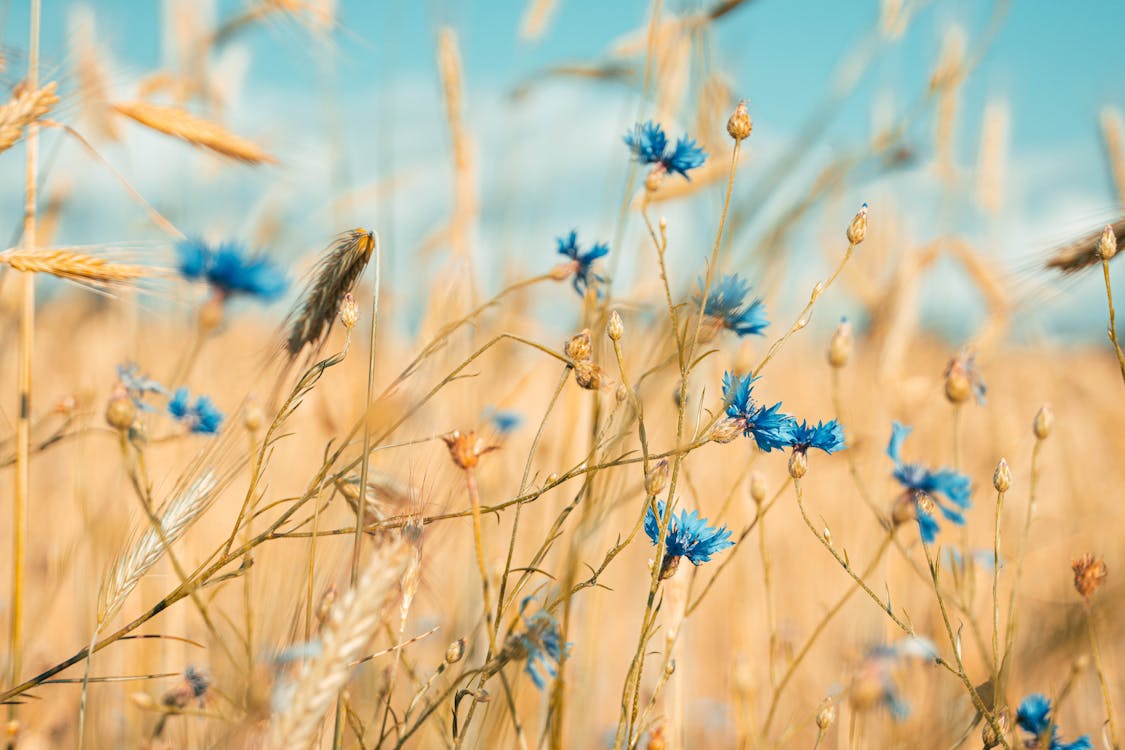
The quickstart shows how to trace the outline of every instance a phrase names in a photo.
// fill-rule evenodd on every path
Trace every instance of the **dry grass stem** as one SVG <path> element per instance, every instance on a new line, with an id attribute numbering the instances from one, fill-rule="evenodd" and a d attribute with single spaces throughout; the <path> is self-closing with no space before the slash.
<path id="1" fill-rule="evenodd" d="M 278 160 L 254 142 L 230 132 L 217 123 L 194 115 L 179 107 L 157 105 L 141 101 L 116 102 L 111 106 L 118 113 L 154 130 L 186 141 L 196 146 L 208 149 L 221 155 L 252 164 L 268 163 L 276 164 Z"/>

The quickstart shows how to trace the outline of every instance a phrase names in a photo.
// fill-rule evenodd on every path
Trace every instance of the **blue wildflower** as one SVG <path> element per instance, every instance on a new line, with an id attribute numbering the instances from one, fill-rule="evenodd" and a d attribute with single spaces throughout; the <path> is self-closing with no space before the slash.
<path id="1" fill-rule="evenodd" d="M 923 541 L 927 543 L 933 543 L 940 528 L 931 511 L 936 507 L 947 520 L 957 525 L 965 525 L 965 518 L 961 511 L 971 508 L 971 483 L 967 476 L 951 469 L 932 470 L 919 464 L 904 463 L 901 458 L 901 445 L 912 429 L 894 421 L 892 429 L 892 435 L 887 448 L 887 454 L 895 463 L 894 476 L 907 491 L 907 500 L 912 501 Z M 940 501 L 943 496 L 948 504 Z"/>
<path id="2" fill-rule="evenodd" d="M 1049 750 L 1091 750 L 1093 746 L 1088 736 L 1084 735 L 1069 743 L 1064 742 L 1058 738 L 1058 727 L 1053 725 L 1050 717 L 1051 707 L 1050 702 L 1043 694 L 1032 694 L 1022 700 L 1017 711 L 1017 722 L 1020 728 L 1032 735 L 1035 740 L 1049 739 Z"/>
<path id="3" fill-rule="evenodd" d="M 945 392 L 950 401 L 954 403 L 963 403 L 971 394 L 979 405 L 984 405 L 987 389 L 976 367 L 974 351 L 967 349 L 961 351 L 948 363 L 943 375 L 945 379 Z"/>
<path id="4" fill-rule="evenodd" d="M 541 610 L 529 617 L 524 616 L 524 612 L 532 597 L 527 597 L 521 603 L 519 612 L 523 622 L 523 630 L 508 637 L 507 649 L 513 658 L 526 658 L 525 671 L 539 690 L 543 690 L 546 684 L 544 672 L 552 678 L 557 676 L 557 667 L 561 660 L 569 651 L 570 644 L 564 644 L 557 620 L 546 610 Z"/>
<path id="5" fill-rule="evenodd" d="M 703 314 L 721 322 L 722 327 L 726 328 L 741 336 L 752 334 L 761 335 L 769 324 L 764 305 L 759 297 L 747 303 L 746 298 L 751 288 L 750 283 L 735 274 L 722 277 L 713 287 L 708 294 L 704 305 Z"/>
<path id="6" fill-rule="evenodd" d="M 792 444 L 792 433 L 796 424 L 793 418 L 779 411 L 782 403 L 778 402 L 771 407 L 758 406 L 752 398 L 752 383 L 757 379 L 750 375 L 740 376 L 728 372 L 724 374 L 723 385 L 723 395 L 727 417 L 737 423 L 742 429 L 744 436 L 753 436 L 758 447 L 766 452 L 787 447 Z"/>
<path id="7" fill-rule="evenodd" d="M 228 242 L 212 247 L 198 239 L 184 239 L 176 245 L 181 275 L 190 280 L 204 280 L 222 296 L 241 294 L 269 302 L 278 299 L 288 289 L 289 281 L 284 271 L 277 265 L 263 256 L 249 255 L 238 243 Z"/>
<path id="8" fill-rule="evenodd" d="M 700 166 L 705 162 L 707 155 L 703 149 L 697 146 L 695 140 L 684 136 L 678 139 L 674 147 L 669 151 L 667 145 L 667 137 L 661 125 L 650 121 L 635 125 L 633 130 L 624 136 L 624 141 L 639 163 L 659 165 L 667 173 L 677 173 L 689 180 L 688 171 Z"/>
<path id="9" fill-rule="evenodd" d="M 933 661 L 937 656 L 936 647 L 927 639 L 915 636 L 905 638 L 895 644 L 875 646 L 869 650 L 853 678 L 851 690 L 853 702 L 861 709 L 880 706 L 888 710 L 894 720 L 899 721 L 906 719 L 910 713 L 910 706 L 902 695 L 896 677 L 896 672 L 907 657 Z"/>
<path id="10" fill-rule="evenodd" d="M 142 373 L 136 363 L 130 362 L 118 365 L 117 370 L 119 381 L 137 408 L 146 411 L 154 411 L 153 407 L 147 404 L 144 400 L 147 394 L 167 394 L 166 389 L 157 381 L 148 377 Z"/>
<path id="11" fill-rule="evenodd" d="M 794 451 L 805 452 L 811 448 L 819 449 L 829 454 L 846 448 L 842 426 L 834 419 L 827 423 L 819 422 L 815 427 L 810 425 L 804 420 L 799 424 L 794 423 L 791 436 L 791 446 Z"/>
<path id="12" fill-rule="evenodd" d="M 213 402 L 208 396 L 202 395 L 197 397 L 194 404 L 189 404 L 189 390 L 185 387 L 181 387 L 175 391 L 167 407 L 170 414 L 177 420 L 188 426 L 191 432 L 202 434 L 215 434 L 219 431 L 224 416 L 215 406 Z"/>
<path id="13" fill-rule="evenodd" d="M 604 283 L 605 279 L 601 276 L 594 273 L 592 269 L 592 262 L 608 254 L 609 250 L 608 245 L 601 243 L 596 244 L 586 251 L 581 251 L 577 242 L 577 235 L 576 230 L 571 230 L 567 236 L 557 239 L 558 253 L 565 255 L 571 259 L 571 271 L 574 275 L 572 283 L 575 289 L 580 295 L 584 295 L 587 288 L 592 286 L 594 282 Z"/>
<path id="14" fill-rule="evenodd" d="M 730 538 L 732 532 L 724 526 L 711 526 L 696 510 L 688 511 L 681 508 L 678 514 L 673 512 L 670 518 L 665 543 L 665 553 L 660 576 L 665 579 L 673 574 L 681 557 L 687 557 L 695 566 L 709 561 L 712 555 L 734 545 Z M 659 545 L 661 523 L 666 507 L 664 501 L 658 501 L 655 509 L 650 505 L 645 514 L 644 529 L 652 544 Z"/>
<path id="15" fill-rule="evenodd" d="M 503 435 L 511 432 L 518 428 L 523 422 L 523 417 L 519 412 L 508 410 L 496 410 L 490 408 L 486 413 L 487 417 L 497 431 Z"/>

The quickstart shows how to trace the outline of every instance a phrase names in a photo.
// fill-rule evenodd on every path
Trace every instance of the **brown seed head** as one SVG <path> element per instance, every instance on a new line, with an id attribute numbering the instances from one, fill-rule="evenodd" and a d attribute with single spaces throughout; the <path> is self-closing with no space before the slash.
<path id="1" fill-rule="evenodd" d="M 575 379 L 577 384 L 581 387 L 587 390 L 600 390 L 605 383 L 605 379 L 601 368 L 587 360 L 577 362 L 574 366 Z"/>
<path id="2" fill-rule="evenodd" d="M 576 362 L 590 361 L 592 354 L 592 347 L 589 329 L 585 329 L 578 334 L 572 337 L 566 342 L 564 350 L 567 356 Z"/>
<path id="3" fill-rule="evenodd" d="M 1035 435 L 1038 440 L 1045 440 L 1049 435 L 1053 426 L 1053 412 L 1049 405 L 1044 404 L 1036 414 L 1033 423 L 1033 430 Z"/>
<path id="4" fill-rule="evenodd" d="M 1103 583 L 1108 574 L 1105 561 L 1088 553 L 1074 560 L 1071 565 L 1074 575 L 1074 585 L 1076 590 L 1087 602 Z"/>
<path id="5" fill-rule="evenodd" d="M 853 336 L 851 324 L 846 320 L 842 320 L 833 333 L 828 350 L 828 361 L 833 368 L 841 368 L 847 365 L 853 348 Z"/>
<path id="6" fill-rule="evenodd" d="M 1097 244 L 1097 253 L 1100 258 L 1107 261 L 1114 257 L 1117 251 L 1117 240 L 1112 225 L 1106 225 Z"/>
<path id="7" fill-rule="evenodd" d="M 474 468 L 479 462 L 480 456 L 497 449 L 500 446 L 486 446 L 473 430 L 462 434 L 458 429 L 442 437 L 447 445 L 454 463 L 461 468 L 466 470 Z"/>
<path id="8" fill-rule="evenodd" d="M 857 245 L 863 242 L 866 236 L 868 220 L 868 205 L 864 203 L 849 225 L 846 234 L 846 236 L 850 244 Z"/>
<path id="9" fill-rule="evenodd" d="M 752 122 L 748 114 L 746 101 L 740 101 L 735 111 L 730 117 L 727 124 L 727 131 L 731 138 L 738 142 L 750 136 L 752 129 Z"/>
<path id="10" fill-rule="evenodd" d="M 1002 457 L 996 467 L 993 478 L 994 487 L 998 492 L 1003 493 L 1008 491 L 1011 485 L 1011 472 L 1005 458 Z"/>
<path id="11" fill-rule="evenodd" d="M 981 733 L 981 738 L 983 746 L 983 750 L 990 750 L 1002 743 L 991 723 L 985 721 Z M 1004 735 L 1008 733 L 1010 721 L 1010 712 L 1008 708 L 1004 707 L 995 715 L 996 723 Z"/>
<path id="12" fill-rule="evenodd" d="M 251 433 L 256 433 L 261 427 L 264 421 L 264 411 L 262 405 L 255 399 L 252 398 L 247 401 L 243 411 L 243 423 L 246 430 Z"/>

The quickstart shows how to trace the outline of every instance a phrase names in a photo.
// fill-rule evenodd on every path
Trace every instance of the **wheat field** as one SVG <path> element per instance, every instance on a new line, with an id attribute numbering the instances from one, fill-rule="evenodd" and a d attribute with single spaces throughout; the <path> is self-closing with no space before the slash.
<path id="1" fill-rule="evenodd" d="M 498 155 L 480 150 L 463 39 L 455 25 L 435 26 L 430 43 L 448 213 L 414 245 L 379 224 L 387 201 L 425 201 L 427 186 L 381 173 L 375 191 L 332 185 L 328 211 L 262 211 L 242 233 L 225 232 L 134 182 L 129 149 L 186 160 L 218 179 L 292 180 L 307 152 L 245 126 L 219 57 L 255 32 L 312 56 L 362 34 L 332 2 L 163 3 L 179 54 L 168 68 L 124 74 L 111 64 L 94 26 L 102 8 L 74 12 L 65 66 L 39 52 L 40 31 L 62 23 L 60 9 L 30 0 L 28 45 L 4 64 L 17 81 L 0 110 L 0 158 L 25 179 L 15 241 L 0 254 L 1 448 L 0 543 L 6 743 L 9 747 L 266 748 L 986 748 L 1119 749 L 1125 692 L 1121 566 L 1125 359 L 1115 333 L 1116 223 L 1056 227 L 1014 275 L 989 248 L 989 223 L 1005 206 L 1007 109 L 990 100 L 981 119 L 976 163 L 963 163 L 955 124 L 988 31 L 949 29 L 912 109 L 826 166 L 779 210 L 757 215 L 755 201 L 799 166 L 756 142 L 754 91 L 740 91 L 714 55 L 713 33 L 752 17 L 754 3 L 644 8 L 609 56 L 544 72 L 579 87 L 624 83 L 622 120 L 609 135 L 617 159 L 599 216 L 576 214 L 539 246 L 503 256 L 482 239 L 520 235 L 481 208 L 495 200 L 479 177 Z M 907 134 L 918 119 L 927 123 L 930 190 L 968 193 L 986 228 L 924 230 L 860 165 L 907 163 Z M 70 191 L 87 178 L 132 217 L 112 244 L 83 240 Z M 1077 297 L 1093 327 L 1073 336 L 1028 334 L 1025 320 L 1057 295 Z M 1110 200 L 1125 204 L 1122 117 L 1108 106 L 1098 123 Z M 935 23 L 911 3 L 883 2 L 864 49 L 892 45 L 911 23 Z M 529 0 L 513 33 L 529 45 L 550 31 L 556 3 Z M 52 168 L 58 142 L 87 164 L 82 171 Z M 514 96 L 551 97 L 551 86 L 532 78 Z M 809 131 L 789 156 L 823 144 Z M 793 253 L 811 237 L 817 262 Z M 936 283 L 944 308 L 921 303 Z M 967 287 L 977 309 L 956 310 Z M 842 199 L 870 189 L 869 204 Z"/>

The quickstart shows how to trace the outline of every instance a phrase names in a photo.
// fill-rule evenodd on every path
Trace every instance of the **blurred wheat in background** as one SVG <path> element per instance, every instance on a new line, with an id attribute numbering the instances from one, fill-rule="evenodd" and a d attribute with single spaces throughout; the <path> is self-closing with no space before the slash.
<path id="1" fill-rule="evenodd" d="M 4 17 L 0 151 L 12 236 L 0 254 L 3 534 L 4 742 L 11 748 L 754 748 L 1120 748 L 1125 674 L 1121 488 L 1125 487 L 1125 359 L 1116 328 L 1117 240 L 1125 230 L 1125 153 L 1120 73 L 1104 75 L 1081 122 L 1081 148 L 1026 115 L 1025 86 L 1051 103 L 1084 92 L 1080 55 L 1049 60 L 1073 91 L 1038 81 L 1012 49 L 1053 28 L 1007 2 L 788 3 L 742 0 L 596 4 L 557 0 L 472 5 L 275 0 L 60 3 L 18 0 Z"/>

